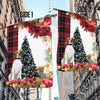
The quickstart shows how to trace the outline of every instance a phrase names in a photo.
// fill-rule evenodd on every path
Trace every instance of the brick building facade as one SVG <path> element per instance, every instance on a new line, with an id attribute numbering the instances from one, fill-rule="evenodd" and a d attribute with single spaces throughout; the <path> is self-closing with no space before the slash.
<path id="1" fill-rule="evenodd" d="M 74 79 L 75 89 L 74 88 L 75 95 L 79 97 L 79 100 L 100 100 L 100 59 L 99 61 L 100 57 L 100 37 L 99 39 L 100 33 L 100 21 L 97 21 L 97 40 L 96 38 L 97 44 L 97 50 L 98 56 L 97 60 L 98 64 L 98 69 L 96 71 L 90 72 L 75 72 L 74 75 L 75 75 Z M 96 19 L 100 19 L 100 1 L 98 0 L 74 0 L 74 5 L 75 13 L 76 13 L 87 16 L 92 17 Z M 78 11 L 78 6 L 89 7 L 90 5 L 91 9 L 90 12 L 85 10 L 83 11 Z"/>
<path id="2" fill-rule="evenodd" d="M 0 31 L 0 100 L 20 100 L 20 95 L 19 93 L 20 89 L 9 87 L 6 87 L 6 71 L 5 69 L 7 61 L 6 62 L 7 54 L 7 29 L 3 29 L 1 30 Z M 19 23 L 21 23 L 23 19 L 21 18 L 20 17 L 20 11 L 26 10 L 24 8 L 24 4 L 23 0 L 0 0 L 0 28 L 7 27 L 7 26 Z"/>

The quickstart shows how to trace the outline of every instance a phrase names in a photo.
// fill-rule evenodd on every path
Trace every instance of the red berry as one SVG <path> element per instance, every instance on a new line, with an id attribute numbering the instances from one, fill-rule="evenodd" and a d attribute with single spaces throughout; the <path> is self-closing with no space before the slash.
<path id="1" fill-rule="evenodd" d="M 50 52 L 50 47 L 48 49 Z"/>
<path id="2" fill-rule="evenodd" d="M 86 66 L 87 65 L 83 65 L 84 69 Z"/>
<path id="3" fill-rule="evenodd" d="M 22 85 L 21 85 L 18 87 L 22 88 Z"/>
<path id="4" fill-rule="evenodd" d="M 47 41 L 47 39 L 44 40 Z"/>

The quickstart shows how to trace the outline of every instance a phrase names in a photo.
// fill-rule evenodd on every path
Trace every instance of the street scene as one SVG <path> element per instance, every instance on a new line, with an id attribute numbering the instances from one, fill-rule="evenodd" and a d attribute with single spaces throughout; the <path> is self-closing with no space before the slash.
<path id="1" fill-rule="evenodd" d="M 0 100 L 100 100 L 100 45 L 100 37 L 99 39 L 100 33 L 100 0 L 42 0 L 44 1 L 39 0 L 33 1 L 35 0 L 0 0 Z"/>

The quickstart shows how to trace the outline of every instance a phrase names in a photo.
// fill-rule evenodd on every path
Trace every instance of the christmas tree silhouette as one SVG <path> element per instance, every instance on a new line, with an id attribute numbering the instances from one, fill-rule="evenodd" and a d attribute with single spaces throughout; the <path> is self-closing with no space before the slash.
<path id="1" fill-rule="evenodd" d="M 73 47 L 75 51 L 74 56 L 74 62 L 87 62 L 86 55 L 82 41 L 80 33 L 78 27 L 77 27 L 73 37 L 74 40 Z"/>
<path id="2" fill-rule="evenodd" d="M 22 42 L 21 50 L 23 54 L 21 59 L 22 63 L 22 78 L 25 77 L 33 77 L 34 75 L 34 77 L 38 76 L 38 75 L 35 63 L 34 62 L 34 61 L 31 51 L 27 37 L 25 36 L 23 43 Z"/>

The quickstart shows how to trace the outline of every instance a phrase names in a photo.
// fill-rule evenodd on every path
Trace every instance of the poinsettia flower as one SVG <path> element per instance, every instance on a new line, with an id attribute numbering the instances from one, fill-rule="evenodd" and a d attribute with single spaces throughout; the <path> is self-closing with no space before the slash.
<path id="1" fill-rule="evenodd" d="M 38 22 L 37 24 L 41 27 L 43 27 L 43 23 Z"/>
<path id="2" fill-rule="evenodd" d="M 43 23 L 44 27 L 47 26 L 51 25 L 51 18 L 47 17 L 46 16 Z"/>
<path id="3" fill-rule="evenodd" d="M 91 18 L 91 20 L 88 19 L 87 22 L 91 25 L 96 26 L 96 22 L 95 19 Z"/>

